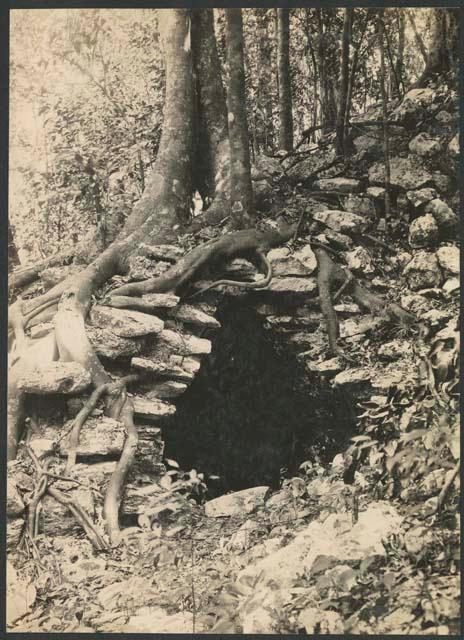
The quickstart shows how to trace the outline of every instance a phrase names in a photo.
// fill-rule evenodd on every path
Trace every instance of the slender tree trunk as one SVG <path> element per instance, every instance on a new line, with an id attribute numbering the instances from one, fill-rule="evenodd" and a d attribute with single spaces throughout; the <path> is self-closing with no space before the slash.
<path id="1" fill-rule="evenodd" d="M 327 34 L 324 28 L 322 9 L 316 8 L 316 18 L 318 30 L 318 40 L 317 53 L 319 72 L 320 87 L 321 107 L 321 117 L 322 133 L 324 134 L 331 130 L 335 123 L 337 112 L 333 78 L 329 72 L 330 66 L 326 49 Z"/>
<path id="2" fill-rule="evenodd" d="M 405 32 L 405 10 L 400 7 L 397 9 L 398 27 L 398 49 L 396 62 L 395 67 L 395 75 L 398 81 L 398 86 L 402 87 L 402 91 L 404 94 L 403 68 L 404 62 Z"/>
<path id="3" fill-rule="evenodd" d="M 370 10 L 368 9 L 361 31 L 361 34 L 354 50 L 352 63 L 349 78 L 347 97 L 346 101 L 345 122 L 344 128 L 345 132 L 345 140 L 344 145 L 346 149 L 346 141 L 349 128 L 352 100 L 353 89 L 355 81 L 358 65 L 360 48 L 368 25 L 370 14 Z"/>
<path id="4" fill-rule="evenodd" d="M 277 9 L 277 54 L 278 76 L 279 98 L 279 116 L 280 120 L 279 137 L 279 147 L 287 151 L 291 150 L 293 146 L 293 128 L 292 107 L 291 84 L 289 50 L 289 9 Z"/>
<path id="5" fill-rule="evenodd" d="M 273 147 L 273 136 L 272 103 L 270 92 L 271 84 L 271 64 L 270 47 L 268 29 L 269 9 L 256 9 L 257 14 L 258 38 L 258 54 L 259 58 L 258 65 L 258 106 L 261 119 L 258 123 L 259 132 L 258 145 L 261 145 L 265 152 Z"/>
<path id="6" fill-rule="evenodd" d="M 416 43 L 422 55 L 425 65 L 427 62 L 427 51 L 421 36 L 417 30 L 413 14 L 412 15 L 412 10 L 406 10 L 406 14 L 412 27 Z"/>
<path id="7" fill-rule="evenodd" d="M 227 100 L 229 134 L 231 165 L 231 221 L 234 228 L 246 227 L 251 225 L 253 218 L 253 196 L 251 178 L 250 156 L 245 94 L 245 83 L 243 41 L 243 26 L 241 9 L 226 9 L 226 37 L 228 77 Z"/>
<path id="8" fill-rule="evenodd" d="M 389 136 L 387 120 L 388 119 L 387 106 L 387 100 L 385 86 L 385 79 L 386 73 L 385 64 L 384 41 L 383 8 L 378 12 L 378 19 L 377 24 L 380 55 L 380 84 L 382 100 L 383 127 L 384 149 L 385 179 L 384 183 L 385 191 L 385 216 L 384 221 L 380 226 L 380 231 L 386 232 L 388 222 L 390 215 L 390 164 L 389 141 Z"/>
<path id="9" fill-rule="evenodd" d="M 345 116 L 347 109 L 347 104 L 349 80 L 349 49 L 351 38 L 351 33 L 353 10 L 352 8 L 345 8 L 344 21 L 342 40 L 341 65 L 340 78 L 340 88 L 337 114 L 336 137 L 336 151 L 338 155 L 344 155 L 346 151 L 345 146 Z"/>

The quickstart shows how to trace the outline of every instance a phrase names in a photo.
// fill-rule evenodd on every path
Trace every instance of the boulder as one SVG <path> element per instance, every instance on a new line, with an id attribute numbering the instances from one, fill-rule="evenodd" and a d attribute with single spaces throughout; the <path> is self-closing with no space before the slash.
<path id="1" fill-rule="evenodd" d="M 416 315 L 420 315 L 430 309 L 430 303 L 423 295 L 417 294 L 408 294 L 401 297 L 401 306 L 412 313 Z"/>
<path id="2" fill-rule="evenodd" d="M 356 213 L 356 214 L 368 217 L 372 217 L 375 216 L 375 208 L 370 198 L 364 196 L 360 196 L 351 194 L 343 199 L 344 208 L 348 211 Z"/>
<path id="3" fill-rule="evenodd" d="M 359 273 L 368 274 L 374 272 L 374 268 L 372 263 L 372 259 L 370 253 L 363 247 L 357 247 L 357 248 L 345 254 L 346 259 L 348 268 L 353 271 Z"/>
<path id="4" fill-rule="evenodd" d="M 424 211 L 434 217 L 440 229 L 442 228 L 446 229 L 455 226 L 458 222 L 458 217 L 450 207 L 441 199 L 435 198 L 426 204 Z"/>
<path id="5" fill-rule="evenodd" d="M 432 175 L 424 168 L 422 163 L 412 157 L 403 158 L 399 157 L 393 157 L 390 161 L 390 167 L 391 171 L 390 182 L 393 187 L 409 190 L 417 189 L 433 178 Z M 373 164 L 369 169 L 369 182 L 374 185 L 377 184 L 383 185 L 385 181 L 385 169 L 383 161 Z"/>
<path id="6" fill-rule="evenodd" d="M 458 159 L 460 154 L 460 146 L 459 133 L 457 133 L 451 140 L 448 145 L 448 150 L 453 159 Z"/>
<path id="7" fill-rule="evenodd" d="M 434 217 L 430 214 L 426 214 L 415 219 L 411 224 L 409 228 L 409 244 L 413 247 L 419 248 L 429 246 L 433 244 L 437 240 L 439 231 Z"/>
<path id="8" fill-rule="evenodd" d="M 43 508 L 41 520 L 42 530 L 46 537 L 70 534 L 76 535 L 82 531 L 82 527 L 68 508 L 57 501 L 51 496 L 45 495 L 43 499 Z M 94 512 L 95 510 L 95 504 L 92 490 L 80 486 L 76 488 L 69 489 L 70 483 L 66 483 L 68 487 L 60 486 L 59 488 L 65 495 L 79 505 L 82 510 L 85 511 L 90 520 L 95 522 Z"/>
<path id="9" fill-rule="evenodd" d="M 459 292 L 460 288 L 460 279 L 457 277 L 453 277 L 455 278 L 451 278 L 447 279 L 443 285 L 443 290 L 447 296 L 451 296 L 454 292 Z"/>
<path id="10" fill-rule="evenodd" d="M 224 495 L 209 501 L 205 505 L 205 514 L 209 517 L 238 516 L 245 515 L 253 512 L 260 506 L 264 505 L 265 500 L 270 492 L 270 487 L 266 486 L 259 486 Z"/>
<path id="11" fill-rule="evenodd" d="M 97 355 L 112 359 L 135 356 L 141 353 L 142 345 L 140 341 L 119 336 L 110 329 L 89 325 L 86 328 L 87 335 L 91 344 L 95 348 Z"/>
<path id="12" fill-rule="evenodd" d="M 383 200 L 385 196 L 385 188 L 381 187 L 374 187 L 370 186 L 372 187 L 368 187 L 367 192 L 366 190 L 367 195 L 375 200 Z"/>
<path id="13" fill-rule="evenodd" d="M 320 375 L 334 375 L 343 370 L 345 365 L 341 357 L 335 357 L 330 359 L 315 363 L 311 361 L 307 363 L 307 368 L 311 371 L 319 374 Z"/>
<path id="14" fill-rule="evenodd" d="M 145 313 L 124 309 L 120 309 L 96 305 L 92 309 L 90 316 L 93 325 L 102 328 L 109 328 L 118 336 L 129 338 L 160 333 L 164 327 L 163 321 L 156 317 Z"/>
<path id="15" fill-rule="evenodd" d="M 314 253 L 309 245 L 305 245 L 304 247 L 293 253 L 288 248 L 274 249 L 269 252 L 267 256 L 273 267 L 273 272 L 275 276 L 300 276 L 311 275 L 317 267 L 317 261 Z"/>
<path id="16" fill-rule="evenodd" d="M 353 143 L 357 153 L 363 152 L 364 154 L 368 154 L 372 157 L 373 156 L 381 153 L 383 148 L 382 141 L 372 135 L 366 134 L 356 137 L 353 141 Z"/>
<path id="17" fill-rule="evenodd" d="M 419 119 L 426 109 L 431 106 L 435 97 L 435 93 L 432 89 L 426 88 L 421 88 L 419 89 L 411 89 L 404 97 L 400 104 L 395 108 L 390 117 L 390 122 L 410 124 Z"/>
<path id="18" fill-rule="evenodd" d="M 47 364 L 40 368 L 34 368 L 24 371 L 20 377 L 18 383 L 21 389 L 28 393 L 32 393 L 41 395 L 59 393 L 66 394 L 79 393 L 88 387 L 91 383 L 91 375 L 82 365 L 76 362 L 62 362 L 60 361 Z"/>
<path id="19" fill-rule="evenodd" d="M 22 537 L 23 531 L 25 525 L 25 521 L 22 517 L 14 518 L 7 517 L 6 524 L 6 548 L 8 553 L 14 553 L 17 549 Z"/>
<path id="20" fill-rule="evenodd" d="M 415 209 L 416 208 L 436 198 L 438 194 L 433 188 L 423 188 L 423 189 L 412 191 L 407 191 L 406 196 Z"/>
<path id="21" fill-rule="evenodd" d="M 258 181 L 269 178 L 278 177 L 283 173 L 283 167 L 281 162 L 277 158 L 261 155 L 255 159 L 251 169 L 251 177 L 253 181 Z"/>
<path id="22" fill-rule="evenodd" d="M 316 212 L 313 217 L 317 221 L 322 223 L 334 231 L 343 233 L 350 232 L 360 232 L 365 226 L 365 221 L 362 217 L 350 212 L 344 211 L 328 209 L 324 211 Z"/>
<path id="23" fill-rule="evenodd" d="M 318 180 L 314 182 L 314 188 L 323 191 L 333 191 L 341 193 L 350 193 L 354 192 L 359 191 L 360 186 L 360 182 L 359 180 L 341 177 L 335 178 L 326 178 Z"/>
<path id="24" fill-rule="evenodd" d="M 432 182 L 437 189 L 440 193 L 445 194 L 449 193 L 451 186 L 451 179 L 450 177 L 439 172 L 432 172 Z"/>
<path id="25" fill-rule="evenodd" d="M 435 116 L 435 119 L 442 124 L 446 125 L 453 121 L 453 116 L 448 112 L 444 110 L 440 110 Z"/>
<path id="26" fill-rule="evenodd" d="M 454 245 L 447 245 L 445 246 L 441 246 L 436 253 L 439 265 L 446 272 L 453 275 L 459 275 L 460 271 L 460 251 L 458 247 Z"/>
<path id="27" fill-rule="evenodd" d="M 442 281 L 442 275 L 436 255 L 433 253 L 422 250 L 415 254 L 412 260 L 406 266 L 403 272 L 411 289 L 417 290 L 429 287 L 435 287 L 440 285 Z"/>
<path id="28" fill-rule="evenodd" d="M 413 153 L 421 157 L 431 157 L 435 155 L 441 151 L 441 145 L 439 140 L 432 138 L 425 132 L 421 132 L 409 142 L 409 150 Z"/>

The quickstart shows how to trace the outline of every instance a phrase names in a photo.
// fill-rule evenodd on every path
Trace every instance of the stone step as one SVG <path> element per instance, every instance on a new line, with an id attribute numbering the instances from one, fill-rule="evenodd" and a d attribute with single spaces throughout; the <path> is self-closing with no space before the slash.
<path id="1" fill-rule="evenodd" d="M 90 316 L 91 323 L 95 326 L 102 328 L 109 328 L 118 336 L 129 338 L 160 333 L 164 327 L 164 322 L 155 316 L 136 311 L 107 307 L 99 305 L 95 305 L 92 309 Z"/>
<path id="2" fill-rule="evenodd" d="M 161 400 L 149 399 L 139 396 L 134 396 L 132 400 L 134 407 L 134 412 L 136 416 L 151 420 L 161 420 L 175 414 L 176 408 L 175 406 L 167 402 Z"/>

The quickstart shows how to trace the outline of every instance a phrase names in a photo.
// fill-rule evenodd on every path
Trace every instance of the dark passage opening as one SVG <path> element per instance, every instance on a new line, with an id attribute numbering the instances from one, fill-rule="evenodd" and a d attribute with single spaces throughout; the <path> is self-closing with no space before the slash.
<path id="1" fill-rule="evenodd" d="M 177 413 L 172 423 L 164 431 L 166 457 L 175 459 L 185 471 L 193 468 L 206 475 L 218 475 L 221 479 L 208 481 L 210 497 L 229 491 L 265 484 L 277 487 L 281 478 L 294 475 L 303 461 L 312 460 L 317 456 L 324 462 L 331 460 L 354 432 L 355 416 L 353 401 L 345 392 L 334 390 L 326 382 L 309 377 L 304 367 L 283 343 L 278 333 L 264 328 L 261 318 L 246 303 L 234 302 L 225 303 L 217 315 L 223 327 L 215 334 L 212 354 L 203 362 L 201 370 L 190 387 L 177 401 Z"/>

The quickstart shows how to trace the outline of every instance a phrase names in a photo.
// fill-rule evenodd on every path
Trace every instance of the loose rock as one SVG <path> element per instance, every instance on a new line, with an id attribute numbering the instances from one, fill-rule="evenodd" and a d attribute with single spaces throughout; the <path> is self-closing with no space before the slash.
<path id="1" fill-rule="evenodd" d="M 434 217 L 430 214 L 426 214 L 415 219 L 411 224 L 409 230 L 409 244 L 413 247 L 419 248 L 432 245 L 438 239 L 438 226 Z"/>
<path id="2" fill-rule="evenodd" d="M 58 393 L 69 394 L 81 392 L 91 384 L 91 375 L 81 364 L 74 362 L 53 362 L 41 368 L 36 368 L 25 371 L 21 377 L 18 384 L 26 393 L 41 394 L 39 395 Z"/>
<path id="3" fill-rule="evenodd" d="M 423 250 L 416 253 L 412 260 L 408 263 L 403 272 L 411 289 L 416 290 L 422 289 L 428 287 L 435 287 L 440 285 L 442 281 L 442 274 L 435 254 Z"/>
<path id="4" fill-rule="evenodd" d="M 443 200 L 436 198 L 427 203 L 424 210 L 427 213 L 431 214 L 435 219 L 440 229 L 441 228 L 450 228 L 457 224 L 458 218 L 454 212 Z"/>
<path id="5" fill-rule="evenodd" d="M 102 328 L 110 328 L 116 335 L 129 338 L 133 337 L 142 336 L 154 333 L 160 333 L 164 327 L 164 322 L 155 316 L 135 311 L 95 305 L 92 310 L 90 315 L 92 324 Z"/>
<path id="6" fill-rule="evenodd" d="M 440 267 L 446 272 L 455 275 L 459 275 L 460 271 L 460 252 L 458 247 L 454 245 L 441 246 L 436 253 Z"/>
<path id="7" fill-rule="evenodd" d="M 264 504 L 266 498 L 270 491 L 269 486 L 261 486 L 247 489 L 233 493 L 224 495 L 205 503 L 205 513 L 207 517 L 237 516 L 252 513 L 255 509 Z"/>
<path id="8" fill-rule="evenodd" d="M 314 213 L 314 219 L 322 223 L 334 231 L 343 233 L 350 232 L 360 232 L 365 226 L 365 222 L 362 217 L 350 212 L 335 210 L 327 210 Z"/>

